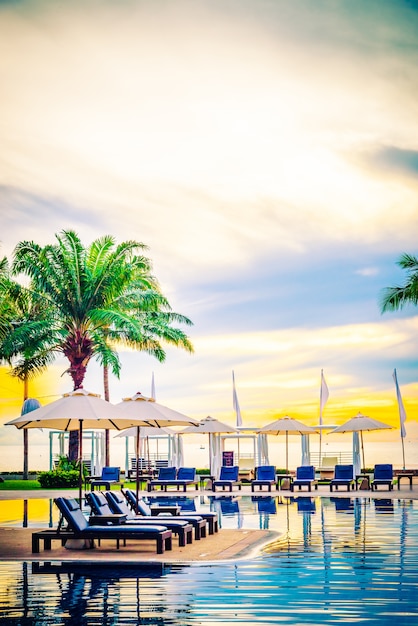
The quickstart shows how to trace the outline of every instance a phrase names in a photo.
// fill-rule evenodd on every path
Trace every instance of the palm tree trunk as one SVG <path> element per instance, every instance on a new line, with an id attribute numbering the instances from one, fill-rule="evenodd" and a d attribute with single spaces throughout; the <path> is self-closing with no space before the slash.
<path id="1" fill-rule="evenodd" d="M 23 428 L 23 480 L 28 480 L 28 430 Z M 28 378 L 25 376 L 23 383 L 24 383 L 24 403 L 28 398 Z"/>
<path id="2" fill-rule="evenodd" d="M 110 401 L 109 386 L 109 373 L 108 366 L 104 364 L 103 371 L 104 393 L 104 399 L 109 402 Z M 105 465 L 108 466 L 110 465 L 110 441 L 109 432 L 110 432 L 107 428 L 105 431 Z"/>

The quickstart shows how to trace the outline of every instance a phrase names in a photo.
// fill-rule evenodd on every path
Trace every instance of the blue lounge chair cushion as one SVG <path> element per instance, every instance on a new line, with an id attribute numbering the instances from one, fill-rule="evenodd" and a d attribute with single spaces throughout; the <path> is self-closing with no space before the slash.
<path id="1" fill-rule="evenodd" d="M 392 464 L 377 464 L 374 468 L 374 481 L 379 480 L 392 480 L 393 478 L 393 468 Z"/>
<path id="2" fill-rule="evenodd" d="M 300 480 L 303 481 L 311 481 L 315 480 L 315 469 L 313 465 L 309 465 L 311 466 L 303 466 L 297 467 L 296 472 L 296 481 Z"/>
<path id="3" fill-rule="evenodd" d="M 275 466 L 269 466 L 271 465 L 267 466 L 260 466 L 256 467 L 256 480 L 261 481 L 270 481 L 275 482 L 276 480 L 276 470 Z"/>
<path id="4" fill-rule="evenodd" d="M 162 481 L 164 481 L 175 480 L 177 471 L 176 467 L 160 467 L 159 472 L 157 480 Z"/>
<path id="5" fill-rule="evenodd" d="M 234 481 L 232 482 L 238 481 L 239 471 L 239 466 L 222 466 L 220 472 L 219 481 Z"/>
<path id="6" fill-rule="evenodd" d="M 190 468 L 182 467 L 178 469 L 177 476 L 177 480 L 182 481 L 191 481 L 191 482 L 195 481 L 196 475 L 196 468 Z"/>

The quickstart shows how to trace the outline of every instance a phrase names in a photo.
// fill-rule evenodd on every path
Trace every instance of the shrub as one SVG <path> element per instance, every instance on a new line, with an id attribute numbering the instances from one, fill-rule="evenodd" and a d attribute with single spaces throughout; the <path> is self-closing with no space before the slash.
<path id="1" fill-rule="evenodd" d="M 41 472 L 38 477 L 38 480 L 42 488 L 76 488 L 79 484 L 79 471 L 71 469 L 69 470 L 53 470 L 45 472 Z"/>

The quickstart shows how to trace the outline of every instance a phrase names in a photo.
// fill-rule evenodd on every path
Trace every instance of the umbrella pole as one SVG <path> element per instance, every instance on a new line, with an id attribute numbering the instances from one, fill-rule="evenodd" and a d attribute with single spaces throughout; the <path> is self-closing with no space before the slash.
<path id="1" fill-rule="evenodd" d="M 80 508 L 82 508 L 82 497 L 83 477 L 82 453 L 83 447 L 82 448 L 83 425 L 83 421 L 81 418 L 79 421 L 79 496 Z"/>
<path id="2" fill-rule="evenodd" d="M 139 455 L 140 433 L 140 428 L 138 425 L 137 429 L 136 444 L 136 499 L 135 512 L 137 516 L 138 514 L 138 509 L 139 487 Z"/>
<path id="3" fill-rule="evenodd" d="M 288 471 L 288 431 L 286 431 L 286 474 L 290 473 Z"/>
<path id="4" fill-rule="evenodd" d="M 361 448 L 362 452 L 363 466 L 361 469 L 362 472 L 365 472 L 366 468 L 365 463 L 364 449 L 363 442 L 363 435 L 361 430 L 360 432 Z"/>

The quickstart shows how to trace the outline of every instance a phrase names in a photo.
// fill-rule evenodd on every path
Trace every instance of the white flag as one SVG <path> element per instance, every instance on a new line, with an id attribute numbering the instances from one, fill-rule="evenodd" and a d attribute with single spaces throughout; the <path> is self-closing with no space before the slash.
<path id="1" fill-rule="evenodd" d="M 236 413 L 236 426 L 238 427 L 242 426 L 242 419 L 239 404 L 235 386 L 235 383 L 234 372 L 232 372 L 233 384 L 233 406 Z"/>
<path id="2" fill-rule="evenodd" d="M 328 400 L 329 396 L 329 391 L 323 374 L 323 370 L 321 370 L 321 379 L 320 400 L 320 425 L 322 425 L 322 413 L 325 406 Z"/>
<path id="3" fill-rule="evenodd" d="M 406 420 L 406 413 L 404 407 L 402 398 L 397 379 L 396 367 L 393 373 L 393 378 L 395 382 L 397 398 L 399 410 L 401 436 L 403 439 L 406 435 L 406 430 L 404 424 Z"/>

